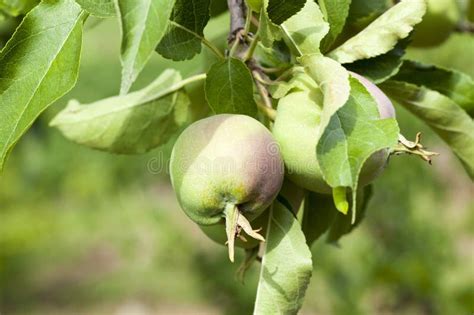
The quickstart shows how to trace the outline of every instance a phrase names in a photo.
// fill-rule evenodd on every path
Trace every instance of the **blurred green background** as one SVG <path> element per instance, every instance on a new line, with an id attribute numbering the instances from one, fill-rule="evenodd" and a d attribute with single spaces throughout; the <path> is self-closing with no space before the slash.
<path id="1" fill-rule="evenodd" d="M 10 157 L 0 181 L 0 314 L 250 314 L 252 309 L 256 290 L 258 265 L 247 274 L 245 286 L 234 279 L 234 275 L 242 256 L 233 265 L 228 261 L 225 247 L 211 243 L 179 209 L 164 166 L 161 171 L 156 168 L 166 163 L 171 144 L 143 156 L 119 156 L 91 150 L 69 142 L 47 124 L 71 97 L 87 103 L 117 94 L 120 82 L 119 39 L 118 25 L 113 19 L 100 23 L 89 19 L 86 28 L 80 76 L 76 87 L 47 111 L 19 143 Z M 474 310 L 474 223 L 473 185 L 454 156 L 436 135 L 400 107 L 396 110 L 404 135 L 412 139 L 417 131 L 423 131 L 425 144 L 442 155 L 431 166 L 414 157 L 393 157 L 382 177 L 376 181 L 374 197 L 368 209 L 368 217 L 357 231 L 342 239 L 340 248 L 317 242 L 313 248 L 314 272 L 301 314 L 472 314 Z M 410 50 L 408 57 L 466 71 L 474 77 L 472 58 L 474 50 L 474 35 L 455 34 L 439 48 Z M 135 87 L 146 85 L 170 64 L 155 55 Z M 206 67 L 202 56 L 192 61 L 175 64 L 186 77 Z M 214 26 L 206 29 L 213 40 L 222 29 Z"/>

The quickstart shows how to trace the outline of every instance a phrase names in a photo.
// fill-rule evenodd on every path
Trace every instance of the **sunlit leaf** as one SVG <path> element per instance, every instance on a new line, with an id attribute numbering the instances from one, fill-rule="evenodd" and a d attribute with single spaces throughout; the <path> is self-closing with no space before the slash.
<path id="1" fill-rule="evenodd" d="M 72 0 L 62 0 L 60 1 L 45 1 L 29 12 L 17 29 L 13 36 L 0 53 L 0 169 L 2 168 L 8 153 L 19 139 L 31 125 L 43 110 L 73 87 L 77 79 L 82 41 L 82 26 L 85 15 L 79 6 Z"/>
<path id="2" fill-rule="evenodd" d="M 426 10 L 426 5 L 425 0 L 402 0 L 379 17 L 363 30 L 329 53 L 328 56 L 336 60 L 341 63 L 350 63 L 361 59 L 365 59 L 381 55 L 394 48 L 399 39 L 406 38 L 413 29 L 413 26 L 420 22 Z"/>
<path id="3" fill-rule="evenodd" d="M 325 180 L 331 187 L 351 187 L 353 194 L 352 213 L 355 220 L 356 194 L 360 172 L 366 160 L 374 153 L 380 150 L 393 147 L 397 144 L 399 132 L 398 124 L 394 118 L 386 119 L 380 119 L 376 102 L 364 87 L 356 78 L 350 78 L 351 94 L 347 103 L 332 116 L 330 122 L 319 140 L 316 151 L 318 161 Z"/>
<path id="4" fill-rule="evenodd" d="M 166 70 L 157 79 L 144 89 L 122 96 L 111 97 L 89 104 L 80 104 L 74 100 L 51 121 L 50 125 L 57 128 L 71 141 L 93 148 L 116 153 L 131 154 L 143 153 L 167 142 L 187 121 L 187 108 L 189 104 L 189 98 L 181 91 L 169 93 L 181 80 L 179 73 L 173 70 Z"/>
<path id="5" fill-rule="evenodd" d="M 308 0 L 305 5 L 304 8 L 281 25 L 283 30 L 289 38 L 297 50 L 300 55 L 306 54 L 319 53 L 319 49 L 321 41 L 328 32 L 330 26 L 324 20 L 323 16 L 317 4 L 313 0 Z"/>
<path id="6" fill-rule="evenodd" d="M 122 33 L 121 58 L 122 64 L 122 69 L 121 94 L 126 94 L 137 77 L 144 67 L 153 53 L 156 47 L 164 35 L 167 29 L 169 19 L 175 0 L 117 0 L 117 7 L 121 23 Z"/>
<path id="7" fill-rule="evenodd" d="M 349 76 L 348 72 L 338 63 L 332 59 L 316 54 L 306 55 L 300 58 L 300 62 L 304 65 L 306 71 L 319 86 L 322 91 L 324 96 L 323 101 L 323 110 L 321 115 L 320 134 L 324 131 L 329 123 L 332 116 L 346 103 L 349 98 L 350 91 Z"/>
<path id="8" fill-rule="evenodd" d="M 92 15 L 98 17 L 104 18 L 111 17 L 116 15 L 116 11 L 115 7 L 114 0 L 76 0 L 77 3 L 85 10 Z"/>
<path id="9" fill-rule="evenodd" d="M 210 69 L 207 75 L 205 88 L 206 94 L 206 98 L 212 110 L 216 113 L 228 113 L 243 114 L 255 116 L 257 112 L 257 107 L 253 97 L 253 79 L 246 65 L 240 60 L 233 58 L 215 63 Z"/>
<path id="10" fill-rule="evenodd" d="M 312 274 L 312 266 L 311 253 L 306 243 L 304 235 L 298 222 L 293 213 L 277 200 L 270 209 L 270 219 L 267 230 L 264 254 L 262 259 L 260 275 L 255 304 L 254 314 L 297 314 L 303 302 L 304 296 Z"/>
<path id="11" fill-rule="evenodd" d="M 170 20 L 171 21 L 167 32 L 158 45 L 157 50 L 163 57 L 174 60 L 183 60 L 190 59 L 201 52 L 201 40 L 204 36 L 203 31 L 210 17 L 209 8 L 210 0 L 176 0 Z"/>

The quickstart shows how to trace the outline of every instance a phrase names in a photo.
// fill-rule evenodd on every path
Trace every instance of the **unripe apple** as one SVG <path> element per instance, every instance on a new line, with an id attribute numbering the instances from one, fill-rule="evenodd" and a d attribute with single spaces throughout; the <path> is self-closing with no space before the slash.
<path id="1" fill-rule="evenodd" d="M 418 47 L 428 47 L 438 45 L 444 42 L 449 36 L 454 29 L 459 19 L 459 9 L 455 0 L 427 0 L 427 11 L 419 24 L 415 26 L 411 45 Z"/>
<path id="2" fill-rule="evenodd" d="M 171 157 L 170 166 L 171 180 L 179 202 L 185 212 L 192 220 L 201 225 L 213 225 L 224 221 L 229 244 L 229 256 L 233 261 L 233 246 L 237 230 L 242 229 L 252 237 L 263 241 L 263 237 L 251 229 L 249 222 L 260 215 L 272 202 L 280 190 L 283 180 L 284 168 L 278 145 L 269 131 L 258 121 L 248 116 L 240 115 L 221 114 L 197 121 L 184 130 L 175 143 Z"/>
<path id="3" fill-rule="evenodd" d="M 292 92 L 279 101 L 275 123 L 273 129 L 273 133 L 280 146 L 281 152 L 287 169 L 288 177 L 297 184 L 308 190 L 321 193 L 331 193 L 332 189 L 324 180 L 316 156 L 316 148 L 322 108 L 323 95 L 315 83 L 313 88 Z M 351 73 L 367 90 L 376 101 L 381 118 L 395 117 L 395 112 L 392 103 L 380 89 L 367 79 L 355 73 Z M 388 155 L 388 150 L 382 150 L 374 153 L 365 163 L 359 177 L 359 185 L 363 186 L 375 179 L 385 166 Z"/>

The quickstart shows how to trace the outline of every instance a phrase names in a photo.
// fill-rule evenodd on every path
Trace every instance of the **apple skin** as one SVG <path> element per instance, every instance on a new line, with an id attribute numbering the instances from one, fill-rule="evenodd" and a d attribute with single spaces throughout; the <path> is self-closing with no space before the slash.
<path id="1" fill-rule="evenodd" d="M 300 186 L 311 191 L 321 193 L 331 193 L 332 189 L 324 180 L 316 156 L 316 150 L 318 131 L 321 116 L 323 95 L 315 83 L 312 88 L 293 92 L 284 97 L 279 101 L 275 123 L 272 131 L 279 144 L 286 168 L 288 178 Z M 381 150 L 374 153 L 364 164 L 359 177 L 359 185 L 364 186 L 371 182 L 383 171 L 389 154 L 387 150 Z M 381 118 L 390 118 L 395 117 L 395 111 L 391 102 L 388 98 L 380 89 L 367 79 L 355 73 L 351 73 L 368 91 L 376 101 Z"/>
<path id="2" fill-rule="evenodd" d="M 201 225 L 211 225 L 221 222 L 224 216 L 224 209 L 229 205 L 235 205 L 241 213 L 250 221 L 260 215 L 271 203 L 277 195 L 282 185 L 284 174 L 284 166 L 278 145 L 269 130 L 258 121 L 248 116 L 242 115 L 220 114 L 197 121 L 184 130 L 175 143 L 171 156 L 170 167 L 171 180 L 179 202 L 184 211 L 192 220 Z"/>
<path id="3" fill-rule="evenodd" d="M 427 0 L 427 11 L 423 17 L 422 21 L 419 24 L 415 26 L 412 39 L 411 45 L 415 47 L 430 47 L 439 45 L 447 39 L 455 28 L 460 16 L 459 9 L 455 0 Z"/>

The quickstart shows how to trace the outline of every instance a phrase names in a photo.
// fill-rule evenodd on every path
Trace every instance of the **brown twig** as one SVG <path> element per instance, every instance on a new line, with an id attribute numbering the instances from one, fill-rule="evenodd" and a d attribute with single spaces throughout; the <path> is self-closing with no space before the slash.
<path id="1" fill-rule="evenodd" d="M 468 21 L 462 21 L 456 25 L 455 31 L 459 33 L 474 33 L 474 23 L 472 23 Z"/>
<path id="2" fill-rule="evenodd" d="M 228 39 L 229 44 L 233 42 L 236 38 L 237 34 L 242 31 L 245 27 L 246 17 L 246 6 L 244 0 L 227 0 L 229 10 L 230 14 L 230 30 L 229 34 Z"/>

